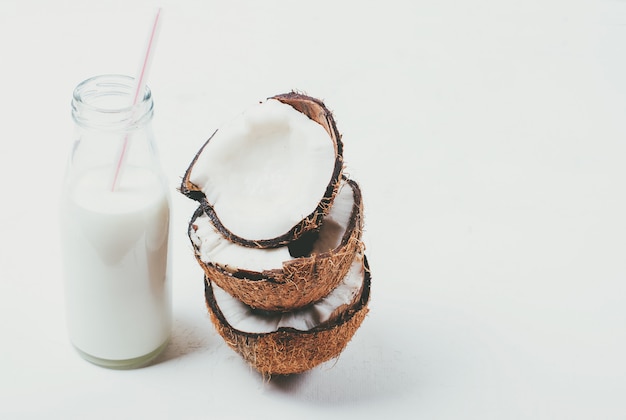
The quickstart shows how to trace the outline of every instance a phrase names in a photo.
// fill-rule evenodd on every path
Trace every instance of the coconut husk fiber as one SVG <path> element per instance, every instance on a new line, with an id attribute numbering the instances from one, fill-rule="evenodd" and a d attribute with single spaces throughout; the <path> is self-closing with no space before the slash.
<path id="1" fill-rule="evenodd" d="M 363 225 L 363 202 L 358 184 L 352 180 L 346 180 L 352 189 L 354 201 L 348 226 L 338 247 L 326 252 L 300 257 L 283 263 L 281 268 L 258 272 L 223 266 L 218 262 L 203 262 L 198 249 L 192 240 L 196 259 L 208 277 L 221 288 L 247 305 L 257 309 L 285 312 L 304 307 L 325 297 L 340 283 L 348 271 L 356 255 L 363 252 L 364 246 L 361 240 Z M 194 222 L 204 210 L 200 206 L 189 223 L 189 233 L 194 227 Z"/>
<path id="2" fill-rule="evenodd" d="M 301 331 L 290 328 L 280 328 L 276 331 L 267 333 L 249 333 L 235 329 L 227 322 L 214 297 L 211 279 L 205 276 L 205 295 L 208 311 L 215 328 L 229 346 L 243 357 L 248 364 L 265 376 L 294 374 L 304 372 L 313 368 L 340 355 L 362 323 L 368 312 L 368 304 L 370 296 L 371 274 L 365 257 L 363 257 L 364 277 L 361 292 L 356 301 L 339 311 L 330 320 L 307 331 Z"/>

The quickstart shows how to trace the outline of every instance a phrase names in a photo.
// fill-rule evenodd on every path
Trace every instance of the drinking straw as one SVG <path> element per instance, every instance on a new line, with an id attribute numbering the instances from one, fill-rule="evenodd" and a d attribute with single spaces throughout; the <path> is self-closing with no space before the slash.
<path id="1" fill-rule="evenodd" d="M 144 92 L 147 78 L 147 75 L 151 65 L 156 39 L 160 26 L 160 20 L 161 8 L 158 7 L 148 39 L 143 57 L 137 77 L 135 79 L 136 85 L 132 104 L 133 108 L 137 105 L 140 95 Z M 112 193 L 118 187 L 120 176 L 124 163 L 129 141 L 129 134 L 127 133 L 124 138 L 123 142 L 117 163 L 111 188 Z"/>

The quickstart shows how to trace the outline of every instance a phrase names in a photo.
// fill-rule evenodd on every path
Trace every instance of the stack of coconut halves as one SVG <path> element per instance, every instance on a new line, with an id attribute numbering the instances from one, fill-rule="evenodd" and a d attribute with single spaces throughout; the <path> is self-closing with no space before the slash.
<path id="1" fill-rule="evenodd" d="M 361 238 L 363 226 L 363 202 L 358 184 L 343 174 L 343 144 L 331 113 L 320 100 L 293 92 L 275 96 L 252 107 L 214 134 L 199 150 L 184 176 L 180 192 L 200 203 L 189 224 L 188 232 L 196 258 L 205 273 L 205 294 L 207 306 L 215 327 L 229 346 L 235 350 L 252 366 L 264 375 L 282 375 L 303 372 L 337 356 L 342 352 L 367 314 L 370 289 L 370 275 Z"/>

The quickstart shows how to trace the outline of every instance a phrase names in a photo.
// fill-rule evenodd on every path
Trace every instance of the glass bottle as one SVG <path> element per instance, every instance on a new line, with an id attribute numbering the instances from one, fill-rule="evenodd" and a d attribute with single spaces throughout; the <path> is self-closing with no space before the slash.
<path id="1" fill-rule="evenodd" d="M 152 130 L 153 102 L 150 89 L 146 87 L 134 105 L 135 82 L 132 77 L 120 75 L 102 75 L 85 80 L 75 88 L 72 100 L 72 114 L 75 125 L 75 136 L 68 163 L 61 202 L 61 246 L 63 258 L 67 324 L 70 341 L 82 357 L 96 365 L 119 369 L 137 368 L 148 364 L 162 352 L 170 337 L 172 321 L 170 263 L 168 255 L 170 220 L 170 201 L 168 185 L 161 168 Z"/>

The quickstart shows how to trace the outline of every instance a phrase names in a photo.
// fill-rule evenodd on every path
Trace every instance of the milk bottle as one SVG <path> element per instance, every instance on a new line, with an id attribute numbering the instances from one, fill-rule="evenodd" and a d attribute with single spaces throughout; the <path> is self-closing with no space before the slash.
<path id="1" fill-rule="evenodd" d="M 151 362 L 167 345 L 171 329 L 171 292 L 170 263 L 168 258 L 170 205 L 167 184 L 161 171 L 151 128 L 153 105 L 151 93 L 147 86 L 136 106 L 131 106 L 134 86 L 133 78 L 119 75 L 105 75 L 88 79 L 75 88 L 72 103 L 72 113 L 76 126 L 76 137 L 70 156 L 61 204 L 61 240 L 64 269 L 67 326 L 70 340 L 81 356 L 94 364 L 117 369 L 141 367 Z"/>

